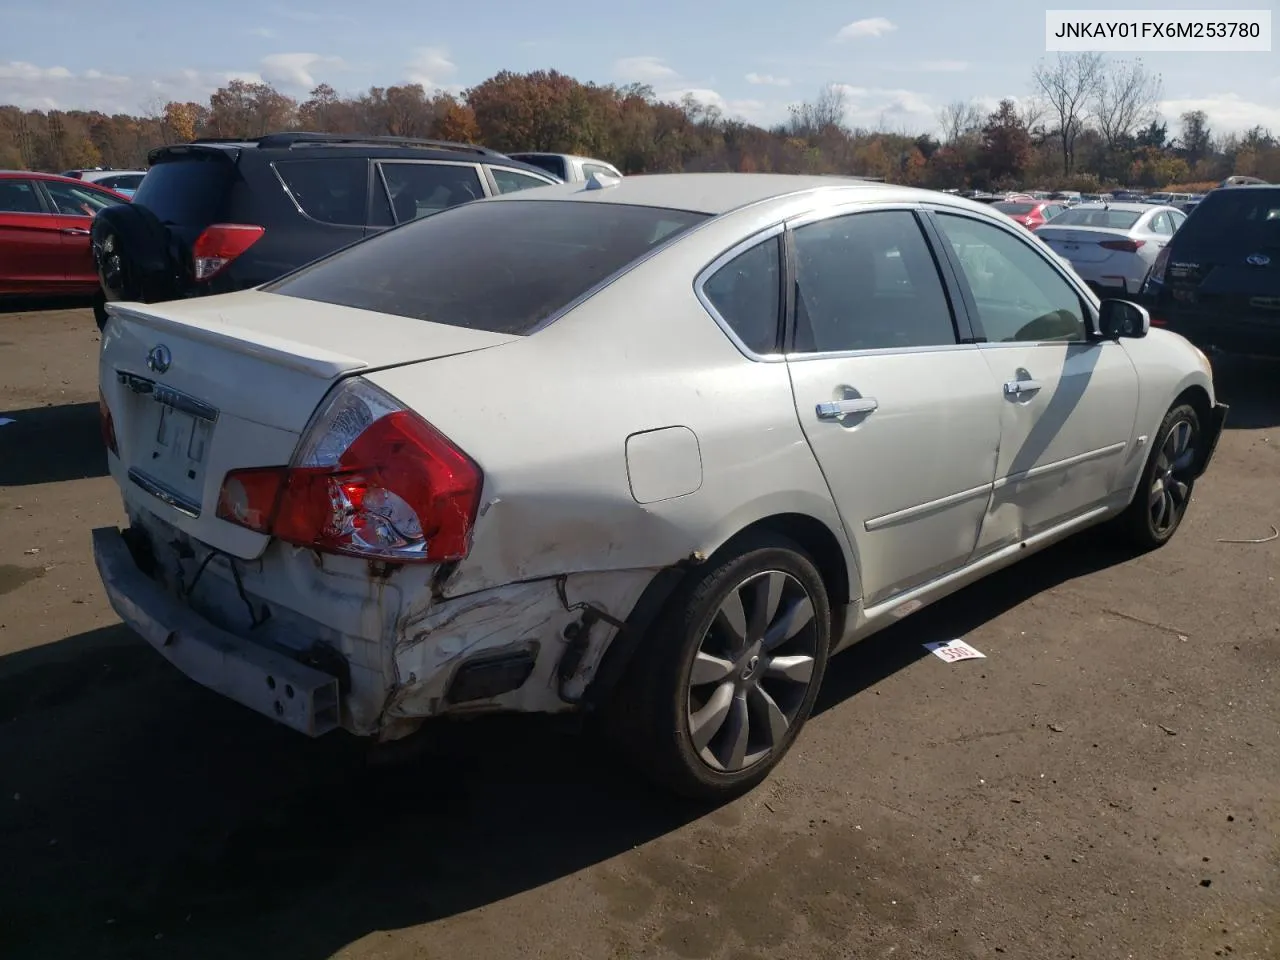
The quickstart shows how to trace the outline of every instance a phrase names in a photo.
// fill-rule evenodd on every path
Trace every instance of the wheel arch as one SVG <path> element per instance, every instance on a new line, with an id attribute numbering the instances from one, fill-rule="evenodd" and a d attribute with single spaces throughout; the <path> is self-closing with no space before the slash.
<path id="1" fill-rule="evenodd" d="M 745 541 L 763 534 L 770 534 L 791 540 L 809 555 L 817 568 L 827 590 L 832 614 L 831 642 L 834 646 L 842 635 L 846 614 L 851 603 L 860 597 L 855 569 L 841 536 L 827 523 L 807 513 L 783 512 L 761 517 L 743 526 L 708 554 L 699 553 L 659 571 L 650 581 L 606 650 L 583 698 L 582 705 L 590 713 L 608 701 L 626 673 L 631 660 L 648 630 L 687 585 L 693 582 L 698 572 L 732 554 Z"/>

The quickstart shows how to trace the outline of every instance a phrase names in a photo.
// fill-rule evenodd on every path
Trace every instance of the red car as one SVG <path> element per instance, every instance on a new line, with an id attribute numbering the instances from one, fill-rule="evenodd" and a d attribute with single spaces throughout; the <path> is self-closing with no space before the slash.
<path id="1" fill-rule="evenodd" d="M 1004 213 L 1026 228 L 1034 231 L 1052 218 L 1066 209 L 1065 205 L 1050 201 L 1012 199 L 992 204 L 992 208 Z"/>
<path id="2" fill-rule="evenodd" d="M 90 225 L 98 210 L 130 201 L 120 193 L 82 181 L 47 173 L 0 171 L 0 297 L 100 297 L 100 285 L 90 247 Z"/>

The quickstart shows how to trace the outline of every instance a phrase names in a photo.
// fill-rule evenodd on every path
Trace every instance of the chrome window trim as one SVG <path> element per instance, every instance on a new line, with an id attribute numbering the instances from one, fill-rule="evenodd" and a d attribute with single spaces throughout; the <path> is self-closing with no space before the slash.
<path id="1" fill-rule="evenodd" d="M 781 237 L 787 228 L 785 222 L 778 222 L 738 242 L 720 254 L 698 273 L 694 282 L 694 293 L 699 302 L 737 349 L 748 359 L 758 362 L 783 362 L 786 358 L 782 353 L 760 354 L 749 348 L 736 333 L 727 319 L 722 316 L 705 291 L 705 285 L 713 276 L 739 256 L 772 239 Z M 785 272 L 780 258 L 780 286 L 785 280 Z M 784 320 L 783 311 L 779 310 L 780 320 Z M 778 294 L 783 295 L 785 291 L 780 289 Z"/>

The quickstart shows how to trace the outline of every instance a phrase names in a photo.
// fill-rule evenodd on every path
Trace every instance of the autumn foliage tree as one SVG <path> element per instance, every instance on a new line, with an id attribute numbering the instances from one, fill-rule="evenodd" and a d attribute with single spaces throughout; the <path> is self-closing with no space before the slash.
<path id="1" fill-rule="evenodd" d="M 692 96 L 663 100 L 650 86 L 585 84 L 558 71 L 502 72 L 457 95 L 407 82 L 346 95 L 321 82 L 300 101 L 265 83 L 236 79 L 215 91 L 208 102 L 159 103 L 138 117 L 87 111 L 39 111 L 0 106 L 0 167 L 58 170 L 79 166 L 139 167 L 154 147 L 201 137 L 248 137 L 289 129 L 356 135 L 386 135 L 480 143 L 504 151 L 537 150 L 595 155 L 611 161 L 629 174 L 680 170 L 852 174 L 935 188 L 1004 187 L 1063 189 L 1067 184 L 1169 186 L 1189 177 L 1217 180 L 1236 171 L 1280 180 L 1280 144 L 1261 128 L 1244 136 L 1216 136 L 1202 113 L 1187 114 L 1172 138 L 1152 105 L 1160 83 L 1139 64 L 1104 64 L 1094 58 L 1069 58 L 1037 70 L 1032 98 L 1002 101 L 990 114 L 970 101 L 955 101 L 939 113 L 937 131 L 926 133 L 860 129 L 850 124 L 849 87 L 828 83 L 813 99 L 793 105 L 784 121 L 768 129 L 746 122 Z"/>

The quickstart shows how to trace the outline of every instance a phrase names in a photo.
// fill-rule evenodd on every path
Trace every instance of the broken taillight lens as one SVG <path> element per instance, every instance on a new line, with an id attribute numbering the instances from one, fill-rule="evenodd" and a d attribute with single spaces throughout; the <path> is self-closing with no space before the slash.
<path id="1" fill-rule="evenodd" d="M 306 432 L 291 466 L 234 470 L 225 477 L 216 514 L 224 520 L 302 546 L 326 552 L 404 562 L 441 562 L 463 558 L 467 553 L 483 482 L 483 472 L 470 458 L 430 424 L 366 381 L 356 378 L 339 385 Z"/>

